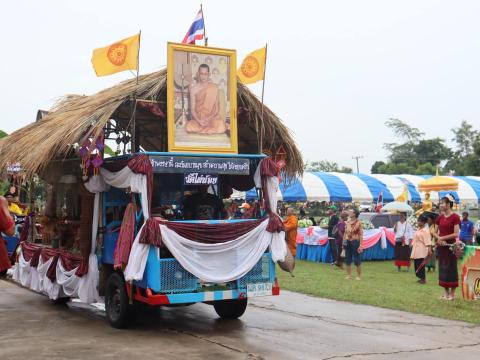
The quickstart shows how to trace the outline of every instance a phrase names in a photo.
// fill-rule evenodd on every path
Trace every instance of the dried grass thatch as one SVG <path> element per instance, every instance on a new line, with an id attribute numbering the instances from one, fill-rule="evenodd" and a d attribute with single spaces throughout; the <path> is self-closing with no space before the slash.
<path id="1" fill-rule="evenodd" d="M 0 157 L 0 168 L 4 168 L 8 162 L 20 162 L 27 173 L 37 173 L 45 169 L 51 160 L 70 156 L 72 149 L 72 144 L 81 143 L 86 134 L 99 135 L 110 119 L 125 118 L 131 108 L 131 102 L 134 96 L 139 99 L 154 100 L 164 105 L 166 101 L 166 69 L 160 71 L 141 76 L 137 84 L 135 79 L 128 80 L 90 96 L 69 95 L 56 104 L 50 112 L 40 120 L 16 131 L 2 141 Z M 239 82 L 238 87 L 238 107 L 243 109 L 245 114 L 239 118 L 239 151 L 247 153 L 258 151 L 256 144 L 256 133 L 257 121 L 263 132 L 263 150 L 274 152 L 281 144 L 288 153 L 286 171 L 286 176 L 292 177 L 301 173 L 303 161 L 300 153 L 288 129 L 270 109 L 265 106 L 263 115 L 264 121 L 260 122 L 262 106 L 260 100 Z"/>

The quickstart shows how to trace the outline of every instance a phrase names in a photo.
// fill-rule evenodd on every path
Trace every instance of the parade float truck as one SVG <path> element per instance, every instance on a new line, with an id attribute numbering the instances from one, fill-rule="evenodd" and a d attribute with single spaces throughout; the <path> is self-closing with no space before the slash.
<path id="1" fill-rule="evenodd" d="M 25 225 L 13 272 L 13 280 L 35 291 L 46 294 L 56 303 L 65 303 L 72 297 L 86 303 L 98 302 L 104 295 L 106 318 L 113 327 L 126 327 L 133 316 L 132 307 L 138 303 L 154 306 L 178 306 L 202 302 L 212 305 L 221 318 L 238 318 L 245 312 L 249 298 L 256 296 L 279 295 L 279 287 L 275 274 L 275 262 L 288 267 L 289 254 L 284 239 L 283 224 L 277 213 L 276 193 L 280 179 L 294 178 L 302 172 L 302 158 L 288 130 L 274 113 L 236 79 L 235 51 L 205 47 L 169 44 L 167 69 L 129 80 L 90 96 L 69 95 L 48 112 L 40 111 L 35 122 L 13 133 L 4 140 L 0 157 L 0 166 L 18 161 L 26 173 L 39 179 L 35 184 L 43 189 L 44 203 L 41 209 L 30 214 L 30 224 L 42 223 L 41 240 L 35 240 Z M 226 203 L 233 191 L 245 191 L 254 188 L 261 200 L 252 205 L 251 210 L 234 219 Z"/>

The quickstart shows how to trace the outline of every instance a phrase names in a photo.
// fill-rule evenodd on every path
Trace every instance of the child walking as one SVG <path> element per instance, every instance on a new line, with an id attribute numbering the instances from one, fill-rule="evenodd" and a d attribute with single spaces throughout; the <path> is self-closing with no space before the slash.
<path id="1" fill-rule="evenodd" d="M 428 220 L 426 216 L 420 215 L 417 220 L 418 229 L 413 236 L 411 257 L 414 261 L 415 272 L 418 279 L 418 283 L 422 284 L 426 284 L 425 273 L 425 265 L 424 261 L 427 257 L 432 255 L 432 244 L 430 231 L 428 226 L 426 226 Z"/>

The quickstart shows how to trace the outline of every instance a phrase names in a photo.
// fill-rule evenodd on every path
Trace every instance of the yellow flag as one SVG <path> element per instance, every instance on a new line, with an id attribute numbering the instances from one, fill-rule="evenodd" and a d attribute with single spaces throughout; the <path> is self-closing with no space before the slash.
<path id="1" fill-rule="evenodd" d="M 138 68 L 138 53 L 140 41 L 140 34 L 121 40 L 109 46 L 102 48 L 94 49 L 93 52 L 91 61 L 97 76 L 104 76 L 127 70 L 134 70 Z"/>
<path id="2" fill-rule="evenodd" d="M 264 80 L 264 75 L 266 59 L 266 48 L 264 47 L 250 53 L 246 56 L 237 72 L 237 75 L 243 84 L 251 84 L 259 81 Z"/>

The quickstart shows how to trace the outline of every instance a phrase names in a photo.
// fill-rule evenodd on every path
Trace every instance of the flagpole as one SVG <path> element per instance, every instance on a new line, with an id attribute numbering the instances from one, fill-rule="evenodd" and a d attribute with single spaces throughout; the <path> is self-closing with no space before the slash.
<path id="1" fill-rule="evenodd" d="M 202 4 L 200 4 L 201 9 L 202 17 L 204 24 L 204 46 L 208 46 L 208 37 L 206 35 L 206 28 L 204 14 Z"/>
<path id="2" fill-rule="evenodd" d="M 136 124 L 136 115 L 135 117 L 137 103 L 136 90 L 135 90 L 131 98 L 131 105 L 130 134 L 131 137 L 130 142 L 131 149 L 130 149 L 132 154 L 136 153 L 136 149 L 138 145 L 137 141 Z M 137 64 L 136 85 L 140 84 L 139 83 L 139 56 L 140 52 L 141 34 L 141 29 L 139 32 L 139 40 L 137 54 Z"/>
<path id="3" fill-rule="evenodd" d="M 140 51 L 141 37 L 141 29 L 139 32 L 139 40 L 137 54 L 137 70 L 136 81 L 136 85 L 138 85 L 139 73 L 139 55 Z"/>
<path id="4" fill-rule="evenodd" d="M 261 106 L 261 122 L 259 138 L 259 153 L 262 153 L 263 149 L 263 138 L 264 118 L 264 92 L 265 86 L 267 57 L 268 49 L 268 43 L 266 43 L 265 48 L 265 60 L 263 78 L 262 85 Z"/>

